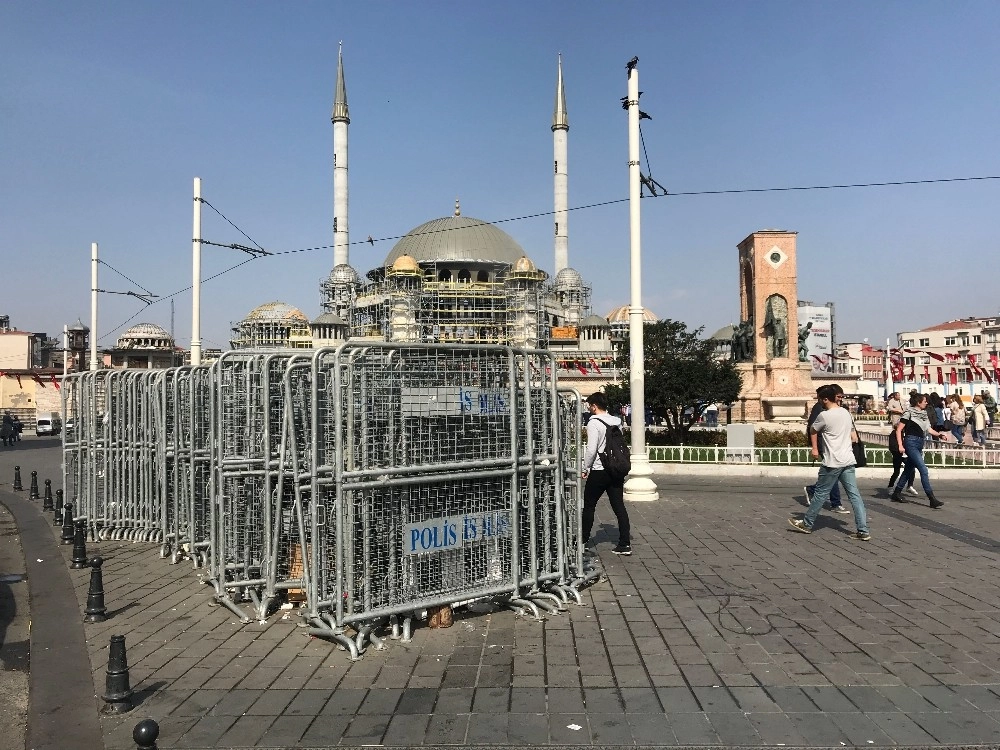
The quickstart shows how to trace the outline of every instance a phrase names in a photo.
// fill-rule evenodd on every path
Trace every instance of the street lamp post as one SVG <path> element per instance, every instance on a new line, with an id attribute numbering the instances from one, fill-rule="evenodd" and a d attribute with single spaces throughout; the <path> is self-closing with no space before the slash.
<path id="1" fill-rule="evenodd" d="M 643 332 L 644 318 L 641 300 L 641 223 L 640 219 L 641 179 L 639 156 L 640 141 L 639 122 L 639 92 L 637 58 L 627 65 L 628 85 L 627 91 L 629 176 L 631 295 L 629 312 L 630 372 L 630 398 L 632 406 L 631 451 L 631 471 L 624 487 L 624 498 L 633 501 L 653 501 L 659 498 L 655 483 L 651 479 L 652 472 L 646 448 L 644 382 L 644 351 Z"/>

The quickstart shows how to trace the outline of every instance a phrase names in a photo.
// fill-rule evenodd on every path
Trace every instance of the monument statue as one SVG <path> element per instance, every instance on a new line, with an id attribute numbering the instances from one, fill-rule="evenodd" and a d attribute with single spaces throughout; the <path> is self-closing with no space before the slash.
<path id="1" fill-rule="evenodd" d="M 798 337 L 798 360 L 801 362 L 809 362 L 809 348 L 807 342 L 813 324 L 811 321 L 799 328 Z"/>
<path id="2" fill-rule="evenodd" d="M 763 331 L 766 338 L 767 354 L 769 359 L 788 357 L 787 302 L 779 295 L 771 295 L 766 302 L 766 310 Z"/>
<path id="3" fill-rule="evenodd" d="M 751 321 L 741 321 L 734 329 L 732 338 L 731 353 L 733 361 L 738 362 L 746 362 L 752 360 L 754 339 L 753 334 L 753 327 Z"/>

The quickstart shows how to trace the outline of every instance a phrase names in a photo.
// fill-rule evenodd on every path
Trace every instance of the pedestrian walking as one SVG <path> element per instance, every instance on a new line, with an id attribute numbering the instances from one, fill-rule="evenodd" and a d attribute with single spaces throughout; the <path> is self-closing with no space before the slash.
<path id="1" fill-rule="evenodd" d="M 893 392 L 886 404 L 886 410 L 888 414 L 890 423 L 893 427 L 897 424 L 904 410 L 902 403 L 901 397 L 899 392 Z"/>
<path id="2" fill-rule="evenodd" d="M 907 459 L 906 466 L 891 496 L 892 502 L 905 503 L 910 501 L 901 497 L 902 488 L 907 484 L 912 484 L 916 473 L 919 473 L 922 486 L 928 498 L 930 507 L 934 509 L 940 508 L 944 503 L 936 498 L 931 485 L 927 468 L 923 458 L 923 449 L 927 435 L 942 437 L 931 425 L 927 413 L 927 395 L 916 393 L 910 396 L 910 406 L 904 412 L 894 434 L 890 439 L 895 439 L 900 452 L 905 453 Z"/>
<path id="3" fill-rule="evenodd" d="M 981 393 L 988 416 L 988 426 L 991 426 L 995 423 L 998 410 L 997 404 L 995 400 L 988 390 L 983 389 Z"/>
<path id="4" fill-rule="evenodd" d="M 718 418 L 719 410 L 717 404 L 712 402 L 705 407 L 704 414 L 707 427 L 712 428 L 718 427 Z"/>
<path id="5" fill-rule="evenodd" d="M 834 482 L 829 495 L 830 508 L 834 513 L 845 514 L 851 513 L 843 504 L 839 486 Z M 807 421 L 806 432 L 808 438 L 812 426 L 815 420 L 824 410 L 822 401 L 819 397 L 820 388 L 817 388 L 817 399 L 811 411 Z M 836 393 L 837 403 L 841 405 L 845 392 L 839 384 L 831 384 Z M 804 487 L 806 500 L 810 501 L 815 491 L 816 483 Z M 822 456 L 822 443 L 819 450 Z M 819 473 L 822 475 L 822 466 Z"/>
<path id="6" fill-rule="evenodd" d="M 950 420 L 951 422 L 951 432 L 958 444 L 963 444 L 967 421 L 965 408 L 963 400 L 956 394 L 952 396 Z"/>
<path id="7" fill-rule="evenodd" d="M 587 398 L 591 417 L 587 423 L 587 443 L 582 466 L 582 475 L 586 480 L 582 518 L 583 544 L 590 540 L 597 503 L 606 492 L 618 524 L 619 537 L 617 546 L 612 550 L 615 554 L 627 556 L 632 554 L 630 542 L 630 522 L 623 498 L 624 478 L 614 480 L 604 469 L 600 456 L 605 449 L 607 428 L 621 426 L 622 420 L 607 412 L 608 404 L 605 394 L 598 391 Z"/>
<path id="8" fill-rule="evenodd" d="M 842 396 L 843 390 L 833 385 L 825 385 L 816 390 L 823 410 L 813 422 L 810 428 L 811 453 L 814 459 L 822 458 L 822 464 L 809 507 L 801 519 L 789 518 L 789 524 L 798 532 L 811 534 L 823 504 L 828 498 L 833 487 L 842 484 L 854 511 L 854 518 L 857 530 L 854 538 L 867 542 L 871 537 L 868 526 L 865 506 L 857 486 L 855 467 L 856 461 L 852 445 L 858 438 L 851 414 L 838 403 L 838 395 Z"/>
<path id="9" fill-rule="evenodd" d="M 985 446 L 986 438 L 986 429 L 989 423 L 989 415 L 982 395 L 975 395 L 971 417 L 972 435 L 973 442 L 981 446 Z"/>

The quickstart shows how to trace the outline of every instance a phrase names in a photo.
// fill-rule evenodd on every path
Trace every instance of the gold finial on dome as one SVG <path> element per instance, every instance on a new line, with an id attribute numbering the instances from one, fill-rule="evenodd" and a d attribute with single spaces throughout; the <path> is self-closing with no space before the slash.
<path id="1" fill-rule="evenodd" d="M 454 216 L 457 216 L 455 217 L 461 216 L 460 202 L 458 198 L 457 197 L 455 201 L 455 205 Z"/>

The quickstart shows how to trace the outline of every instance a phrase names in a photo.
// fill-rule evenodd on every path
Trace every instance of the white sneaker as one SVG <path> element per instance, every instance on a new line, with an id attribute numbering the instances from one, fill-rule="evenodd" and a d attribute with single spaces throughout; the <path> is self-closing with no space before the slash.
<path id="1" fill-rule="evenodd" d="M 834 507 L 833 506 L 832 511 L 839 514 L 847 514 L 852 513 L 852 510 L 847 507 L 843 505 L 838 506 Z"/>
<path id="2" fill-rule="evenodd" d="M 913 495 L 919 495 L 919 492 L 911 485 L 906 488 L 906 491 Z"/>

